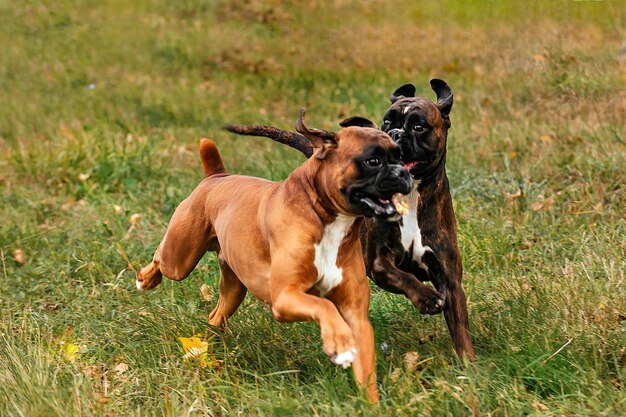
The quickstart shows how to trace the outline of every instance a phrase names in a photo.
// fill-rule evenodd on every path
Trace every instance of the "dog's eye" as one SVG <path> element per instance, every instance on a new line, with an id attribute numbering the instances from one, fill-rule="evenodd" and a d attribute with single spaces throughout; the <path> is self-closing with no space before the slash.
<path id="1" fill-rule="evenodd" d="M 412 129 L 413 129 L 413 131 L 420 133 L 424 131 L 425 129 L 425 127 L 420 124 L 415 124 Z"/>
<path id="2" fill-rule="evenodd" d="M 365 162 L 368 166 L 373 167 L 377 167 L 381 165 L 381 162 L 379 158 L 374 157 L 374 158 L 367 159 Z"/>

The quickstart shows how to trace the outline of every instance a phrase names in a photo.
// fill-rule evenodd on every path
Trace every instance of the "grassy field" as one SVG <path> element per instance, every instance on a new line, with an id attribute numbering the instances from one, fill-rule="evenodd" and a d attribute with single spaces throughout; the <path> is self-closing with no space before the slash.
<path id="1" fill-rule="evenodd" d="M 0 1 L 0 416 L 364 415 L 617 416 L 626 414 L 626 93 L 625 10 L 621 2 L 488 2 L 239 1 Z M 357 113 L 379 122 L 391 91 L 405 82 L 413 82 L 422 96 L 435 97 L 427 82 L 433 75 L 447 80 L 456 94 L 449 140 L 448 171 L 455 201 L 472 331 L 478 357 L 475 366 L 465 367 L 455 358 L 443 317 L 422 317 L 407 300 L 372 287 L 371 317 L 377 341 L 390 347 L 377 358 L 381 405 L 372 408 L 359 396 L 349 373 L 334 366 L 322 354 L 318 328 L 311 324 L 278 324 L 267 307 L 249 296 L 222 335 L 209 332 L 205 320 L 216 299 L 199 292 L 202 283 L 217 289 L 218 269 L 212 253 L 184 283 L 167 282 L 149 294 L 136 293 L 133 270 L 149 260 L 173 210 L 202 177 L 196 144 L 203 135 L 217 140 L 229 171 L 281 180 L 303 160 L 297 152 L 262 139 L 238 139 L 219 129 L 223 123 L 256 122 L 292 128 L 300 106 L 306 106 L 309 126 L 335 128 L 338 120 Z M 207 367 L 184 361 L 179 338 L 197 335 L 208 341 Z"/>

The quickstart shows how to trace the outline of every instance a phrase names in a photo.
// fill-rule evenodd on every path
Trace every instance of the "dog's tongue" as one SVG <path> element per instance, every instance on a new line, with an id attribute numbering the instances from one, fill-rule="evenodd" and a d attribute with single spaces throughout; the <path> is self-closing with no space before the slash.
<path id="1" fill-rule="evenodd" d="M 404 164 L 404 167 L 408 170 L 409 170 L 419 163 L 416 161 L 412 161 L 414 162 L 411 162 Z"/>

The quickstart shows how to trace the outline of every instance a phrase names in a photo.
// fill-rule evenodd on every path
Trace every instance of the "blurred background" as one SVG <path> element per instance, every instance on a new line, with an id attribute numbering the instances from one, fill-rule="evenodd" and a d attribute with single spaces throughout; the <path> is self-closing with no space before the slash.
<path id="1" fill-rule="evenodd" d="M 205 333 L 207 311 L 216 301 L 197 292 L 202 283 L 216 290 L 218 275 L 213 254 L 182 284 L 167 282 L 155 292 L 140 296 L 134 292 L 134 270 L 149 260 L 174 209 L 202 177 L 196 145 L 202 136 L 216 140 L 230 172 L 283 180 L 304 158 L 296 151 L 264 139 L 238 138 L 220 129 L 226 123 L 270 124 L 290 130 L 304 105 L 309 126 L 332 129 L 346 116 L 362 115 L 380 124 L 391 91 L 411 81 L 420 95 L 435 99 L 428 82 L 433 76 L 447 80 L 455 94 L 447 164 L 455 204 L 478 367 L 468 370 L 456 363 L 442 317 L 420 317 L 407 300 L 372 288 L 371 316 L 378 342 L 391 346 L 389 355 L 379 353 L 379 381 L 387 414 L 618 415 L 624 410 L 626 301 L 624 274 L 626 267 L 626 9 L 621 1 L 306 1 L 29 1 L 0 3 L 0 370 L 0 415 L 178 415 L 189 409 L 202 414 L 291 415 L 373 413 L 358 397 L 348 375 L 331 367 L 321 353 L 317 328 L 311 325 L 284 326 L 274 323 L 267 309 L 249 296 L 226 334 L 209 348 L 218 366 L 200 369 L 183 365 L 177 337 Z M 61 353 L 68 342 L 81 348 L 77 357 Z M 409 352 L 427 362 L 406 364 Z M 119 373 L 113 370 L 123 362 L 130 370 Z"/>

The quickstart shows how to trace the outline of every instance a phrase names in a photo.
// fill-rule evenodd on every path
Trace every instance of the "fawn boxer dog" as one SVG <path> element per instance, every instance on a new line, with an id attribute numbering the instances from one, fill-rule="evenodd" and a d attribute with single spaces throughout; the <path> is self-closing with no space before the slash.
<path id="1" fill-rule="evenodd" d="M 369 291 L 359 235 L 364 215 L 390 220 L 399 218 L 396 208 L 389 200 L 396 193 L 408 194 L 411 190 L 412 178 L 400 161 L 400 147 L 385 133 L 374 128 L 346 127 L 336 133 L 305 127 L 302 110 L 295 127 L 312 146 L 312 156 L 282 182 L 227 174 L 215 144 L 206 138 L 200 142 L 200 152 L 205 178 L 174 212 L 166 232 L 151 262 L 137 274 L 137 287 L 141 290 L 152 289 L 160 283 L 163 275 L 176 281 L 188 277 L 206 251 L 217 251 L 220 270 L 219 299 L 209 318 L 210 325 L 223 326 L 243 300 L 248 290 L 259 299 L 271 305 L 273 314 L 278 321 L 316 321 L 321 329 L 323 350 L 334 363 L 346 367 L 352 365 L 356 382 L 365 390 L 368 399 L 373 403 L 379 399 L 375 374 L 375 357 L 373 331 L 368 319 Z"/>
<path id="2" fill-rule="evenodd" d="M 445 167 L 448 130 L 451 126 L 450 113 L 453 103 L 453 94 L 447 83 L 439 79 L 432 79 L 430 83 L 437 96 L 436 104 L 422 97 L 415 97 L 415 88 L 411 83 L 400 86 L 390 97 L 391 105 L 385 113 L 381 127 L 401 147 L 403 163 L 414 179 L 414 187 L 409 197 L 409 209 L 399 222 L 390 222 L 380 218 L 368 219 L 366 223 L 367 231 L 364 235 L 365 256 L 368 273 L 378 286 L 388 291 L 406 295 L 421 313 L 434 314 L 443 311 L 458 356 L 474 360 L 474 350 L 470 335 L 465 295 L 462 286 L 462 264 L 456 238 L 456 221 Z M 301 135 L 268 126 L 228 125 L 225 129 L 238 134 L 268 137 L 297 149 L 307 156 L 313 152 L 311 146 Z M 354 125 L 368 126 L 368 120 L 360 118 L 349 118 L 339 124 L 343 127 Z M 431 281 L 435 288 L 425 285 L 422 281 Z"/>

